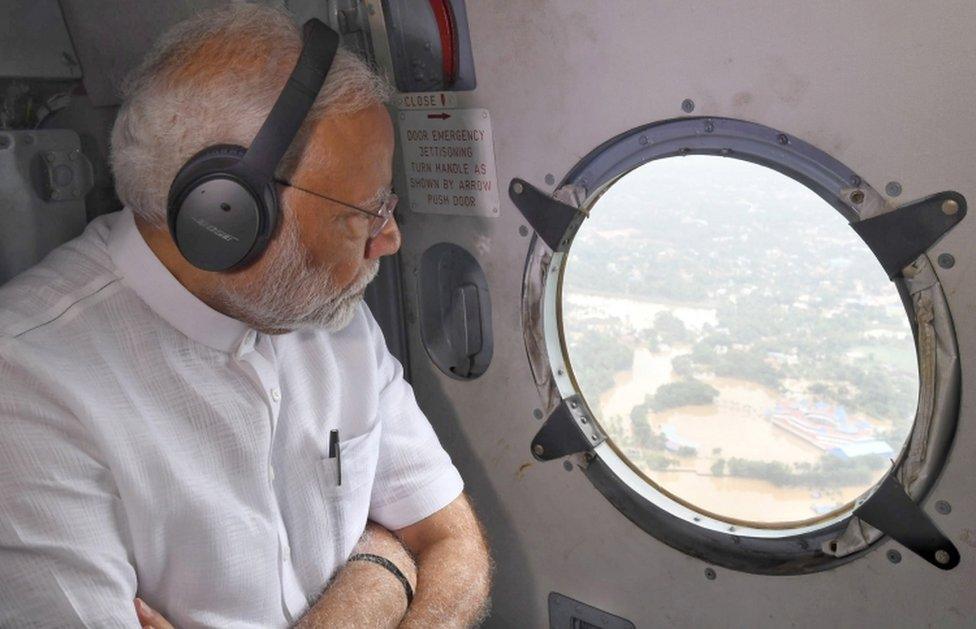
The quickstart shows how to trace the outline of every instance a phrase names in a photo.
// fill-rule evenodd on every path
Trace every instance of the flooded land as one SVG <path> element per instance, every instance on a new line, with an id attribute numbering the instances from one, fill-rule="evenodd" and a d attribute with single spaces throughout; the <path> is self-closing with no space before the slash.
<path id="1" fill-rule="evenodd" d="M 592 210 L 593 228 L 581 230 L 569 255 L 563 288 L 562 320 L 571 367 L 592 411 L 631 465 L 656 485 L 699 510 L 729 519 L 770 524 L 811 520 L 842 509 L 880 480 L 900 451 L 912 425 L 918 386 L 913 339 L 901 300 L 868 250 L 833 210 L 804 187 L 783 186 L 784 175 L 748 177 L 731 170 L 684 194 L 677 212 L 675 172 L 650 173 L 609 191 Z M 776 190 L 775 194 L 756 195 L 759 188 Z"/>

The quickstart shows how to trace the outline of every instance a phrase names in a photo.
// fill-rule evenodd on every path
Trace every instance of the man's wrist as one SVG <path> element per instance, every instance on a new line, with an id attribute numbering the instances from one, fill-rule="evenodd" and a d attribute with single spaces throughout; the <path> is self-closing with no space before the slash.
<path id="1" fill-rule="evenodd" d="M 371 553 L 358 553 L 349 558 L 349 562 L 357 561 L 366 562 L 382 567 L 400 582 L 404 590 L 407 604 L 407 608 L 411 604 L 414 596 L 413 589 L 408 579 L 398 567 L 390 560 L 385 557 Z"/>

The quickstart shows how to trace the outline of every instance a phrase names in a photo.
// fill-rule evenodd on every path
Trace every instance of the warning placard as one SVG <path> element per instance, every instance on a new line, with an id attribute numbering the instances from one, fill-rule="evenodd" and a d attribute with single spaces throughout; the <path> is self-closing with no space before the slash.
<path id="1" fill-rule="evenodd" d="M 398 117 L 399 136 L 407 183 L 407 194 L 410 208 L 415 212 L 480 216 L 498 216 L 499 203 L 490 119 L 487 109 L 452 109 L 442 110 L 400 111 Z"/>

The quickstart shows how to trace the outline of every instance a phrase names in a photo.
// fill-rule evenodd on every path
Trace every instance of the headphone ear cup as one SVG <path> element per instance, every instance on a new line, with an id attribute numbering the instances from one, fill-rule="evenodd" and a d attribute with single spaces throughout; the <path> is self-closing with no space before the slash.
<path id="1" fill-rule="evenodd" d="M 174 180 L 170 190 L 167 215 L 170 232 L 181 254 L 194 266 L 209 271 L 226 271 L 243 266 L 258 257 L 264 250 L 277 221 L 277 203 L 272 183 L 257 181 L 240 162 L 247 149 L 233 145 L 216 145 L 205 149 L 192 157 L 183 167 Z"/>

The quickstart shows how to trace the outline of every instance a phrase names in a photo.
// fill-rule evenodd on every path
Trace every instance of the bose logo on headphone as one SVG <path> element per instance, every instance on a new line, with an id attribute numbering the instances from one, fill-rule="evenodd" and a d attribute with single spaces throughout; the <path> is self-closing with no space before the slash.
<path id="1" fill-rule="evenodd" d="M 215 235 L 225 241 L 239 241 L 239 238 L 232 235 L 211 224 L 204 219 L 199 217 L 191 217 L 194 222 L 202 227 L 207 231 Z"/>

